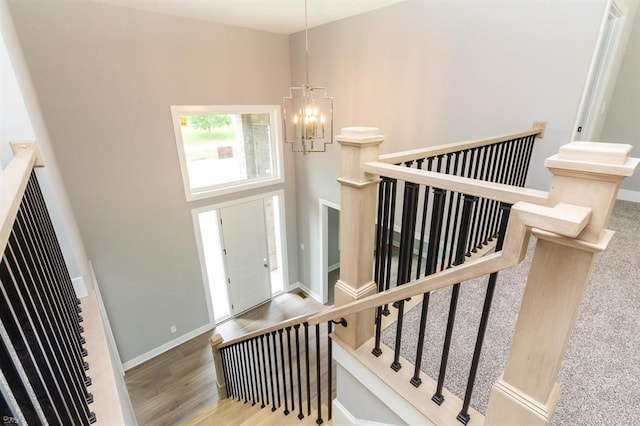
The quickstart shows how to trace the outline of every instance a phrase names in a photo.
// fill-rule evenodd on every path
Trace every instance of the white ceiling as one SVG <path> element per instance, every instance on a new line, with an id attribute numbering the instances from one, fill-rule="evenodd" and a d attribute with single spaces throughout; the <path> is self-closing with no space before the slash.
<path id="1" fill-rule="evenodd" d="M 304 29 L 304 0 L 92 0 L 98 2 L 184 17 L 206 20 L 214 22 L 251 28 L 277 33 L 290 34 Z M 390 5 L 404 0 L 308 0 L 308 6 L 309 28 Z"/>

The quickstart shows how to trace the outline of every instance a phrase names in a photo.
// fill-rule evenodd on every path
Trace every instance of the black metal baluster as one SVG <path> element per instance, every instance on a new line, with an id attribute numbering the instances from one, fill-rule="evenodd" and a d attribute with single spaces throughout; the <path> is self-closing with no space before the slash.
<path id="1" fill-rule="evenodd" d="M 291 411 L 294 412 L 295 410 L 295 400 L 293 376 L 292 356 L 291 345 L 291 334 L 290 336 L 291 327 L 286 327 L 287 343 L 288 352 L 289 368 L 289 375 L 291 395 Z"/>
<path id="2" fill-rule="evenodd" d="M 264 383 L 264 388 L 266 400 L 265 404 L 267 407 L 270 403 L 270 399 L 268 382 L 267 369 L 267 358 L 265 352 L 264 335 L 259 336 L 260 340 L 261 351 Z"/>
<path id="3" fill-rule="evenodd" d="M 470 220 L 470 228 L 468 234 L 468 239 L 465 243 L 467 243 L 466 256 L 471 256 L 472 243 L 472 239 L 470 237 L 473 228 L 476 221 L 478 211 L 477 206 L 473 209 L 472 216 Z M 477 148 L 473 148 L 473 154 L 475 154 L 475 159 L 472 178 L 477 180 L 479 171 L 479 166 L 481 154 L 480 150 Z M 471 166 L 470 169 L 471 172 Z"/>
<path id="4" fill-rule="evenodd" d="M 454 228 L 452 234 L 451 253 L 455 253 L 457 249 L 457 246 L 459 243 L 458 235 L 460 227 L 461 217 L 460 207 L 462 204 L 462 193 L 456 193 L 456 208 L 454 216 Z M 457 176 L 464 176 L 466 166 L 468 149 L 461 152 L 462 158 L 461 165 Z M 453 255 L 448 256 L 449 262 L 448 260 L 447 268 L 450 268 L 455 260 Z"/>
<path id="5" fill-rule="evenodd" d="M 525 150 L 526 146 L 525 146 L 527 138 L 519 138 L 514 142 L 515 156 L 514 163 L 509 184 L 512 185 L 517 186 L 519 181 L 520 174 L 523 167 L 524 162 Z"/>
<path id="6" fill-rule="evenodd" d="M 521 177 L 521 181 L 519 186 L 523 186 L 525 185 L 528 172 L 531 159 L 531 156 L 535 141 L 536 137 L 532 136 L 529 142 L 528 142 L 526 154 L 526 159 L 525 164 L 523 168 L 523 173 Z"/>
<path id="7" fill-rule="evenodd" d="M 320 328 L 319 324 L 315 324 L 316 350 L 316 378 L 317 382 L 316 386 L 317 396 L 317 415 L 316 424 L 321 425 L 323 422 L 321 408 L 321 367 L 320 344 Z"/>
<path id="8" fill-rule="evenodd" d="M 306 385 L 307 407 L 307 415 L 310 416 L 311 414 L 311 403 L 310 380 L 310 369 L 309 346 L 309 334 L 308 330 L 310 325 L 306 322 L 303 323 L 304 329 L 305 353 L 306 377 Z"/>
<path id="9" fill-rule="evenodd" d="M 377 215 L 376 229 L 375 252 L 374 279 L 378 287 L 378 292 L 382 291 L 380 287 L 382 283 L 381 276 L 381 270 L 382 258 L 384 257 L 382 245 L 384 228 L 384 223 L 383 221 L 385 209 L 385 199 L 384 195 L 385 189 L 384 177 L 380 182 L 378 186 Z"/>
<path id="10" fill-rule="evenodd" d="M 333 380 L 332 375 L 332 340 L 331 336 L 332 330 L 332 323 L 330 320 L 327 324 L 327 378 L 327 391 L 328 411 L 327 418 L 329 422 L 332 418 L 332 384 Z"/>
<path id="11" fill-rule="evenodd" d="M 12 279 L 6 277 L 2 280 L 7 284 L 13 282 L 16 290 L 24 296 L 23 307 L 30 311 L 29 316 L 36 319 L 36 323 L 31 326 L 36 333 L 44 351 L 48 355 L 45 361 L 49 368 L 43 370 L 43 375 L 50 371 L 53 377 L 44 381 L 47 386 L 55 385 L 58 390 L 50 392 L 60 414 L 60 406 L 68 407 L 63 410 L 70 419 L 78 415 L 82 416 L 86 414 L 82 407 L 83 403 L 78 403 L 79 399 L 69 397 L 74 394 L 75 389 L 66 368 L 83 368 L 80 366 L 67 364 L 60 356 L 65 344 L 52 329 L 51 307 L 48 303 L 57 303 L 49 300 L 42 289 L 42 282 L 38 281 L 41 277 L 32 275 L 34 265 L 26 247 L 27 243 L 22 230 L 22 210 L 15 221 L 5 252 L 5 261 L 8 268 L 7 272 L 17 275 Z M 19 300 L 22 296 L 12 293 L 11 287 L 7 285 L 4 290 L 10 292 L 9 296 L 10 300 Z M 62 403 L 58 395 L 62 396 L 68 395 Z"/>
<path id="12" fill-rule="evenodd" d="M 246 403 L 250 401 L 251 397 L 251 392 L 250 377 L 248 369 L 248 365 L 246 362 L 245 351 L 245 347 L 242 341 L 237 345 L 239 354 L 240 362 L 241 373 L 243 377 L 244 401 Z"/>
<path id="13" fill-rule="evenodd" d="M 431 398 L 436 404 L 441 405 L 444 400 L 442 393 L 446 371 L 453 327 L 454 323 L 460 284 L 458 283 L 453 286 L 450 305 L 444 344 L 440 367 L 436 392 Z M 460 241 L 456 255 L 456 265 L 462 264 L 465 258 L 464 247 L 464 242 L 468 237 L 470 225 L 472 207 L 477 200 L 477 197 L 469 196 L 465 194 L 464 196 L 463 217 L 461 227 L 461 232 L 459 236 Z"/>
<path id="14" fill-rule="evenodd" d="M 65 296 L 59 287 L 51 264 L 46 261 L 48 257 L 45 248 L 44 234 L 41 229 L 37 229 L 37 219 L 34 215 L 29 199 L 24 197 L 21 209 L 19 210 L 14 231 L 20 229 L 27 245 L 24 246 L 33 267 L 32 271 L 38 276 L 38 287 L 46 300 L 49 307 L 50 316 L 54 324 L 53 332 L 59 339 L 61 351 L 58 355 L 61 365 L 65 366 L 68 373 L 67 377 L 72 394 L 82 395 L 88 404 L 93 400 L 92 394 L 88 392 L 85 385 L 87 376 L 84 371 L 89 368 L 87 362 L 82 360 L 82 341 L 77 328 L 77 311 L 69 312 Z M 85 404 L 80 403 L 83 413 L 91 417 Z"/>
<path id="15" fill-rule="evenodd" d="M 485 297 L 481 318 L 468 379 L 462 408 L 457 416 L 457 420 L 466 425 L 470 419 L 468 411 L 475 380 L 485 334 L 498 273 L 495 272 L 490 275 Z M 502 212 L 501 227 L 496 245 L 496 251 L 502 250 L 511 206 L 502 202 L 501 207 Z"/>
<path id="16" fill-rule="evenodd" d="M 299 336 L 299 332 L 300 324 L 294 325 L 295 335 L 296 357 L 297 382 L 298 392 L 298 402 L 299 412 L 298 417 L 301 421 L 304 417 L 303 413 L 302 392 L 301 373 L 300 347 Z"/>
<path id="17" fill-rule="evenodd" d="M 277 408 L 280 408 L 281 404 L 280 385 L 279 375 L 278 360 L 277 331 L 273 331 L 271 332 L 273 344 L 274 370 L 275 384 L 275 388 L 277 399 Z"/>
<path id="18" fill-rule="evenodd" d="M 454 195 L 451 191 L 446 191 L 445 194 L 443 209 L 446 205 L 447 215 L 444 221 L 445 226 L 444 233 L 441 237 L 442 245 L 443 247 L 441 255 L 440 270 L 444 270 L 445 265 L 448 257 L 451 257 L 451 253 L 450 248 L 452 244 L 449 243 L 450 234 L 449 234 L 452 216 Z M 445 171 L 446 175 L 450 173 L 451 154 L 448 153 Z M 456 165 L 454 163 L 454 171 Z M 456 164 L 457 162 L 457 156 L 456 158 Z"/>
<path id="19" fill-rule="evenodd" d="M 284 353 L 283 332 L 283 328 L 278 330 L 280 345 L 281 360 L 282 374 L 283 394 L 284 408 L 285 406 L 284 413 L 286 417 L 290 412 L 288 408 L 287 386 L 286 383 L 286 374 L 285 357 Z"/>
<path id="20" fill-rule="evenodd" d="M 234 400 L 238 397 L 237 382 L 236 366 L 233 355 L 233 347 L 227 347 L 227 352 L 228 357 L 230 374 L 232 387 L 232 391 L 231 395 Z"/>
<path id="21" fill-rule="evenodd" d="M 251 396 L 252 406 L 256 404 L 256 400 L 257 396 L 256 394 L 255 379 L 255 371 L 253 367 L 254 365 L 252 358 L 251 349 L 249 340 L 245 340 L 243 343 L 244 347 L 246 368 L 248 372 L 249 376 L 249 388 Z"/>
<path id="22" fill-rule="evenodd" d="M 271 333 L 271 338 L 273 341 L 273 364 L 274 368 L 273 375 L 275 377 L 276 385 L 276 394 L 278 398 L 278 402 L 277 406 L 279 409 L 282 404 L 282 400 L 280 398 L 280 375 L 278 369 L 278 345 L 277 334 L 274 330 Z"/>
<path id="23" fill-rule="evenodd" d="M 272 408 L 272 412 L 276 410 L 276 401 L 274 385 L 273 374 L 273 362 L 271 349 L 270 338 L 271 333 L 267 333 L 265 337 L 267 344 L 267 351 L 269 370 L 268 368 L 270 382 L 271 396 Z M 275 341 L 274 344 L 275 347 Z"/>
<path id="24" fill-rule="evenodd" d="M 486 228 L 484 232 L 482 244 L 486 245 L 493 240 L 493 236 L 494 232 L 493 228 L 494 218 L 498 211 L 499 203 L 494 200 L 489 200 L 489 211 Z M 497 163 L 499 156 L 499 145 L 494 143 L 491 163 L 491 171 L 489 179 L 490 182 L 496 182 L 497 172 L 498 168 Z"/>
<path id="25" fill-rule="evenodd" d="M 231 374 L 230 374 L 232 385 L 232 394 L 231 392 L 232 399 L 236 399 L 238 396 L 237 380 L 238 380 L 237 376 L 236 365 L 234 357 L 234 350 L 232 346 L 227 347 L 227 352 L 229 363 L 229 367 Z"/>
<path id="26" fill-rule="evenodd" d="M 389 217 L 387 249 L 387 256 L 385 280 L 385 290 L 389 290 L 390 286 L 391 266 L 393 247 L 393 233 L 395 218 L 395 207 L 397 191 L 397 179 L 390 179 L 390 200 L 391 204 L 389 210 Z M 388 316 L 390 312 L 387 305 L 384 305 L 382 312 L 383 315 Z"/>
<path id="27" fill-rule="evenodd" d="M 440 235 L 441 235 L 444 206 L 444 191 L 439 188 L 433 188 L 434 195 L 433 202 L 426 262 L 425 272 L 425 276 L 435 273 L 437 266 L 437 261 L 439 250 Z M 418 342 L 414 367 L 414 374 L 410 382 L 417 388 L 421 383 L 420 374 L 426 329 L 426 324 L 428 312 L 429 297 L 429 293 L 425 293 L 423 296 Z"/>
<path id="28" fill-rule="evenodd" d="M 483 204 L 481 217 L 480 218 L 480 223 L 476 232 L 476 248 L 480 249 L 484 246 L 486 238 L 485 237 L 487 230 L 489 227 L 489 220 L 491 204 L 491 200 L 482 197 L 481 203 Z M 484 162 L 484 176 L 483 180 L 487 181 L 491 181 L 491 174 L 493 162 L 495 154 L 495 145 L 490 145 L 486 147 L 487 155 Z"/>
<path id="29" fill-rule="evenodd" d="M 410 381 L 413 386 L 418 387 L 421 385 L 422 381 L 420 377 L 421 366 L 426 330 L 426 326 L 428 311 L 430 293 L 424 293 L 421 310 L 421 315 L 419 332 L 418 339 L 418 346 L 416 351 L 416 355 L 414 369 L 414 374 Z"/>
<path id="30" fill-rule="evenodd" d="M 469 244 L 471 248 L 471 253 L 477 253 L 478 249 L 478 245 L 477 241 L 479 236 L 482 219 L 485 214 L 485 198 L 479 198 L 479 199 L 474 212 L 474 217 L 470 231 L 469 240 Z M 479 147 L 479 153 L 478 160 L 481 157 L 476 170 L 477 174 L 476 178 L 479 180 L 486 180 L 486 167 L 488 151 L 487 150 L 488 146 Z"/>
<path id="31" fill-rule="evenodd" d="M 260 396 L 261 408 L 264 408 L 266 406 L 265 401 L 264 391 L 265 391 L 263 384 L 262 375 L 263 366 L 262 359 L 260 356 L 258 340 L 260 338 L 255 338 L 253 342 L 254 346 L 254 353 L 258 361 L 257 365 L 258 369 L 258 385 L 260 392 Z M 268 399 L 267 402 L 268 405 Z"/>
<path id="32" fill-rule="evenodd" d="M 244 399 L 246 403 L 247 400 L 246 395 L 246 389 L 244 379 L 244 375 L 241 360 L 240 345 L 236 344 L 237 345 L 233 345 L 234 350 L 234 354 L 236 362 L 239 385 L 240 400 Z"/>
<path id="33" fill-rule="evenodd" d="M 496 183 L 504 183 L 507 157 L 507 148 L 505 143 L 499 144 L 500 148 L 498 174 L 496 178 Z M 495 217 L 492 227 L 492 234 L 494 238 L 497 237 L 499 226 L 499 211 L 497 211 Z M 496 208 L 499 209 L 499 204 L 497 204 Z"/>

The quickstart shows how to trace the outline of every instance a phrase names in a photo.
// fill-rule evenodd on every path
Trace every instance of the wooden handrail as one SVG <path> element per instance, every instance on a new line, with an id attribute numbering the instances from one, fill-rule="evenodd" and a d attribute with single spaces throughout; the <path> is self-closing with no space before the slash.
<path id="1" fill-rule="evenodd" d="M 331 308 L 328 307 L 312 313 L 309 313 L 294 317 L 278 323 L 274 325 L 265 327 L 234 338 L 219 345 L 220 349 L 258 336 L 302 323 L 306 321 L 311 317 L 315 315 L 318 315 Z"/>
<path id="2" fill-rule="evenodd" d="M 369 173 L 419 184 L 490 199 L 512 204 L 522 201 L 544 206 L 548 205 L 548 192 L 484 181 L 441 173 L 378 162 L 370 162 L 365 164 L 365 171 Z"/>
<path id="3" fill-rule="evenodd" d="M 28 149 L 18 151 L 12 160 L 6 168 L 0 175 L 0 252 L 4 253 L 11 232 L 32 170 L 36 160 L 36 153 Z"/>
<path id="4" fill-rule="evenodd" d="M 500 271 L 518 264 L 524 259 L 532 227 L 544 226 L 546 231 L 551 232 L 558 236 L 563 235 L 571 237 L 577 235 L 586 227 L 592 212 L 590 208 L 560 203 L 553 207 L 542 207 L 523 202 L 513 205 L 505 237 L 505 242 L 502 250 L 464 263 L 446 270 L 419 279 L 387 291 L 366 297 L 328 310 L 306 319 L 312 325 L 349 316 L 364 310 L 374 308 L 400 300 L 430 292 L 459 283 Z M 559 219 L 562 214 L 564 218 Z"/>
<path id="5" fill-rule="evenodd" d="M 379 161 L 384 163 L 397 164 L 409 161 L 451 153 L 512 140 L 534 135 L 538 138 L 542 138 L 547 124 L 543 122 L 536 122 L 531 130 L 468 141 L 458 142 L 411 150 L 381 155 L 379 157 Z"/>

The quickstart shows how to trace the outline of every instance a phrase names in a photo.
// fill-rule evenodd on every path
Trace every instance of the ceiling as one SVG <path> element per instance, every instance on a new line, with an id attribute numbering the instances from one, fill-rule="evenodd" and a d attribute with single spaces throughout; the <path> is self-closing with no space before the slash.
<path id="1" fill-rule="evenodd" d="M 290 34 L 304 29 L 304 0 L 92 0 L 98 2 L 190 18 L 200 19 L 225 24 L 252 28 L 277 33 Z M 406 0 L 308 0 L 308 8 L 309 28 L 397 3 Z"/>

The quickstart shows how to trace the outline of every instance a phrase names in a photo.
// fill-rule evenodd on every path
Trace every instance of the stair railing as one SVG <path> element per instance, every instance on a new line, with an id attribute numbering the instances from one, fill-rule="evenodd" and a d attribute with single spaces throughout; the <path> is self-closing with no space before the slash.
<path id="1" fill-rule="evenodd" d="M 399 311 L 404 300 L 446 287 L 452 288 L 447 335 L 455 317 L 455 295 L 463 282 L 475 277 L 490 275 L 490 287 L 495 286 L 495 273 L 521 262 L 525 255 L 530 233 L 538 238 L 507 364 L 503 374 L 493 386 L 485 419 L 475 412 L 476 421 L 492 424 L 548 424 L 559 395 L 556 377 L 588 278 L 595 254 L 605 248 L 612 234 L 606 227 L 618 187 L 623 178 L 632 174 L 640 160 L 630 158 L 631 146 L 591 143 L 573 143 L 562 147 L 559 154 L 546 160 L 546 165 L 554 175 L 550 193 L 532 191 L 504 183 L 484 182 L 472 178 L 378 162 L 377 148 L 383 139 L 374 128 L 349 128 L 336 138 L 343 147 L 342 162 L 341 229 L 349 231 L 341 232 L 341 276 L 336 288 L 336 308 L 307 319 L 310 324 L 345 318 L 349 326 L 336 328 L 333 339 L 351 351 L 360 351 L 364 342 L 375 340 L 373 354 L 380 356 L 373 318 L 378 327 L 381 307 L 399 301 Z M 407 284 L 375 294 L 378 285 L 373 279 L 375 196 L 379 176 L 390 180 L 404 181 L 406 186 L 416 185 L 459 194 L 463 197 L 461 237 L 452 266 L 434 273 L 433 268 Z M 495 253 L 460 263 L 467 247 L 473 199 L 483 198 L 501 206 L 498 246 Z M 466 395 L 460 406 L 447 408 L 463 425 L 470 421 L 469 402 L 488 310 L 485 306 L 476 343 Z M 429 384 L 434 404 L 442 404 L 448 394 L 443 385 L 446 370 L 448 345 L 446 338 L 438 381 Z M 427 377 L 423 374 L 414 374 L 408 381 L 416 387 Z M 413 153 L 410 157 L 398 155 L 386 157 L 390 162 L 422 155 Z M 399 359 L 396 355 L 390 364 L 393 370 L 400 370 Z M 450 417 L 428 414 L 430 418 L 450 422 Z M 415 218 L 403 218 L 402 225 L 415 224 Z M 403 205 L 412 213 L 415 209 L 416 202 Z M 379 376 L 389 379 L 389 375 L 380 371 Z M 434 413 L 432 405 L 424 411 Z M 403 315 L 398 312 L 399 324 Z"/>
<path id="2" fill-rule="evenodd" d="M 15 157 L 0 175 L 0 244 L 3 254 L 0 264 L 0 409 L 5 424 L 71 424 L 88 425 L 96 421 L 96 415 L 88 408 L 94 397 L 87 389 L 92 380 L 85 372 L 90 367 L 84 359 L 87 355 L 83 330 L 80 302 L 76 297 L 33 167 L 42 165 L 35 143 L 20 143 L 14 146 Z"/>
<path id="3" fill-rule="evenodd" d="M 301 420 L 315 413 L 317 425 L 332 418 L 332 401 L 334 397 L 334 373 L 332 355 L 332 341 L 329 337 L 333 330 L 334 322 L 330 320 L 324 323 L 308 324 L 307 319 L 317 313 L 310 313 L 287 320 L 273 326 L 263 328 L 225 342 L 219 334 L 214 334 L 210 340 L 216 370 L 218 394 L 220 398 L 230 398 L 273 411 L 282 410 L 282 414 L 295 416 Z M 327 410 L 322 412 L 324 404 Z"/>

